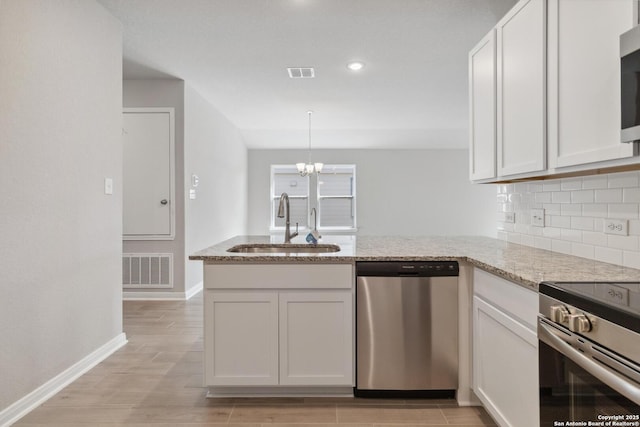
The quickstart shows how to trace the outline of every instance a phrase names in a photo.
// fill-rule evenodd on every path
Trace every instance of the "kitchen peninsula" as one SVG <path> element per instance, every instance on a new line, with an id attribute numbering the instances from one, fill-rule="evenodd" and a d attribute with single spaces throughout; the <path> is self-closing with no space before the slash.
<path id="1" fill-rule="evenodd" d="M 282 243 L 282 236 L 238 236 L 190 255 L 190 260 L 200 260 L 204 262 L 205 322 L 205 385 L 209 387 L 209 396 L 247 396 L 352 395 L 355 375 L 355 263 L 366 261 L 457 261 L 459 265 L 458 292 L 458 386 L 455 397 L 460 406 L 477 405 L 481 402 L 494 418 L 502 420 L 511 417 L 511 412 L 522 414 L 535 426 L 538 421 L 538 381 L 536 320 L 538 312 L 538 284 L 545 281 L 640 281 L 640 270 L 609 264 L 484 237 L 424 237 L 328 236 L 320 243 L 340 245 L 339 252 L 252 253 L 228 252 L 234 246 L 266 246 Z M 303 243 L 300 237 L 293 244 Z"/>
<path id="2" fill-rule="evenodd" d="M 281 243 L 282 236 L 238 236 L 197 252 L 190 256 L 190 260 L 202 260 L 205 264 L 214 263 L 351 263 L 359 261 L 408 261 L 453 260 L 464 262 L 528 288 L 535 290 L 541 281 L 640 281 L 640 270 L 634 269 L 512 243 L 481 236 L 468 236 L 450 237 L 438 236 L 422 237 L 362 236 L 346 238 L 336 237 L 341 250 L 335 253 L 309 254 L 300 253 L 291 255 L 256 253 L 231 253 L 226 250 L 237 245 L 258 243 L 262 244 Z M 325 237 L 321 243 L 334 243 L 331 237 Z"/>

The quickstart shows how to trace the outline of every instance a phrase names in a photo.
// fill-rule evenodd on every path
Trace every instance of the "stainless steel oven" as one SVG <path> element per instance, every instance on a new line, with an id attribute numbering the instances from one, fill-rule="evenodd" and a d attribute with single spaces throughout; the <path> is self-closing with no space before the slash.
<path id="1" fill-rule="evenodd" d="M 640 426 L 640 283 L 542 283 L 540 287 L 538 328 L 539 356 L 540 419 L 541 426 Z"/>

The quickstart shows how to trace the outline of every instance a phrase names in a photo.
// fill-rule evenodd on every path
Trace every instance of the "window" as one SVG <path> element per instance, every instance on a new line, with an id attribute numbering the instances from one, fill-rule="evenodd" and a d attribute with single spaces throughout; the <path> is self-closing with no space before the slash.
<path id="1" fill-rule="evenodd" d="M 302 230 L 307 227 L 309 214 L 310 210 L 309 205 L 309 177 L 301 177 L 297 171 L 295 165 L 277 166 L 271 166 L 271 230 L 283 230 L 285 225 L 285 218 L 277 218 L 280 197 L 283 192 L 287 193 L 289 197 L 290 209 L 290 223 L 293 230 L 297 222 Z"/>
<path id="2" fill-rule="evenodd" d="M 318 227 L 325 229 L 355 229 L 356 225 L 355 218 L 355 165 L 326 165 L 321 174 L 317 176 L 317 195 Z"/>
<path id="3" fill-rule="evenodd" d="M 321 174 L 301 177 L 294 165 L 271 165 L 271 216 L 270 231 L 280 231 L 284 229 L 285 223 L 284 218 L 278 218 L 277 213 L 280 197 L 283 192 L 288 193 L 290 204 L 290 223 L 293 230 L 297 222 L 300 230 L 311 229 L 315 220 L 310 213 L 314 207 L 317 212 L 317 221 L 318 229 L 325 231 L 356 231 L 356 196 L 355 165 L 337 165 L 325 164 Z"/>

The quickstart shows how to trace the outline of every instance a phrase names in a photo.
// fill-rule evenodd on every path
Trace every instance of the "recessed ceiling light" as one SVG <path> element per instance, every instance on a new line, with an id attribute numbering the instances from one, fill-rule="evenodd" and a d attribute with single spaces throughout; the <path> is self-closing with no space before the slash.
<path id="1" fill-rule="evenodd" d="M 357 71 L 361 70 L 364 66 L 364 63 L 358 61 L 354 61 L 347 64 L 347 68 L 348 68 L 353 71 Z"/>

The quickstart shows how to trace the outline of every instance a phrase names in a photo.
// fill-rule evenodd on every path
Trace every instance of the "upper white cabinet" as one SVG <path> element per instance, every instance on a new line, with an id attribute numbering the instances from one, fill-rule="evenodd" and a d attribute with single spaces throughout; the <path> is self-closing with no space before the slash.
<path id="1" fill-rule="evenodd" d="M 546 31 L 546 0 L 522 0 L 496 25 L 497 48 L 497 164 L 499 177 L 530 172 L 541 171 L 546 168 L 545 85 L 546 73 L 545 49 Z"/>
<path id="2" fill-rule="evenodd" d="M 469 53 L 470 115 L 470 180 L 483 182 L 542 177 L 555 174 L 580 172 L 639 163 L 640 158 L 634 157 L 634 145 L 620 143 L 620 74 L 619 35 L 637 25 L 638 15 L 636 0 L 520 0 L 495 26 L 495 119 L 491 102 L 491 32 Z M 495 125 L 495 149 L 492 143 L 492 129 Z M 495 156 L 495 173 L 491 174 L 493 156 Z"/>
<path id="3" fill-rule="evenodd" d="M 619 35 L 634 26 L 634 0 L 594 0 L 586 1 L 564 0 L 548 0 L 548 98 L 549 162 L 551 168 L 577 165 L 600 161 L 629 157 L 633 156 L 633 145 L 620 143 L 620 76 Z"/>
<path id="4" fill-rule="evenodd" d="M 495 126 L 496 114 L 496 60 L 495 29 L 488 33 L 469 54 L 469 91 L 470 125 L 470 179 L 475 180 L 488 179 L 496 177 L 496 130 Z"/>

